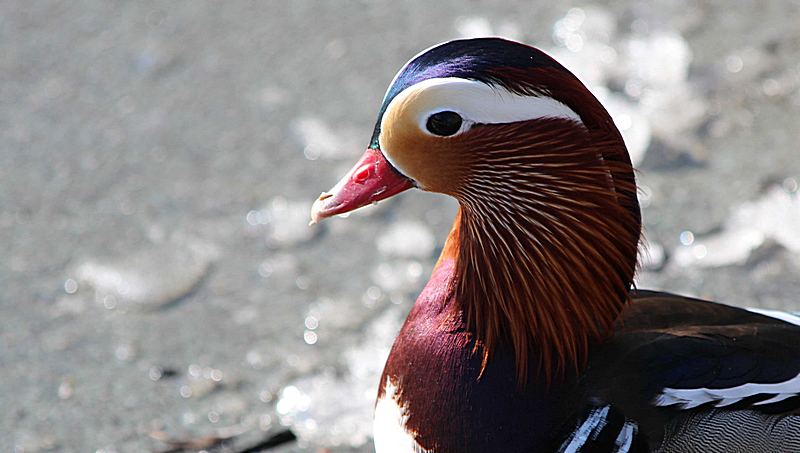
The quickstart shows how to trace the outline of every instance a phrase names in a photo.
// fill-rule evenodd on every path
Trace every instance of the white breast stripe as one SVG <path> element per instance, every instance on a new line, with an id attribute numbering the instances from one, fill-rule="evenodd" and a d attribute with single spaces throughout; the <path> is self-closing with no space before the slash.
<path id="1" fill-rule="evenodd" d="M 692 389 L 680 389 L 666 388 L 654 399 L 653 403 L 658 406 L 668 406 L 677 405 L 682 409 L 691 409 L 710 402 L 714 402 L 716 407 L 724 407 L 735 403 L 745 398 L 757 395 L 775 395 L 771 398 L 757 403 L 753 405 L 762 405 L 774 403 L 796 396 L 800 394 L 800 373 L 793 378 L 779 383 L 765 384 L 749 383 L 725 389 L 710 389 L 706 388 Z"/>
<path id="2" fill-rule="evenodd" d="M 623 427 L 615 441 L 615 448 L 612 453 L 628 453 L 629 451 L 637 431 L 637 425 L 630 421 L 625 421 Z"/>
<path id="3" fill-rule="evenodd" d="M 562 448 L 563 453 L 577 453 L 581 449 L 593 433 L 599 433 L 607 423 L 607 417 L 609 412 L 610 406 L 605 406 L 599 409 L 593 410 L 587 418 L 568 440 L 569 444 Z"/>
<path id="4" fill-rule="evenodd" d="M 408 418 L 405 410 L 398 403 L 396 399 L 397 388 L 386 378 L 384 395 L 376 403 L 373 425 L 373 434 L 376 453 L 419 453 L 425 451 L 405 428 L 405 423 Z"/>
<path id="5" fill-rule="evenodd" d="M 795 314 L 783 311 L 766 309 L 756 308 L 747 308 L 748 311 L 770 317 L 777 319 L 796 325 L 800 326 L 800 316 L 795 315 Z"/>

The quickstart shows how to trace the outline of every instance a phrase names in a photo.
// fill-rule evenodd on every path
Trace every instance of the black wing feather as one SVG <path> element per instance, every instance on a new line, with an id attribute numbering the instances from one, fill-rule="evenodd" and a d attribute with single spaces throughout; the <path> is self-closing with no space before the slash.
<path id="1" fill-rule="evenodd" d="M 800 375 L 800 327 L 777 319 L 729 306 L 663 293 L 640 291 L 633 293 L 633 301 L 623 314 L 614 336 L 592 352 L 585 379 L 588 399 L 610 405 L 626 417 L 634 421 L 653 447 L 659 445 L 669 436 L 669 442 L 684 442 L 674 437 L 676 432 L 697 432 L 697 420 L 709 421 L 708 414 L 717 414 L 718 420 L 749 420 L 766 423 L 764 427 L 750 426 L 749 430 L 770 429 L 766 424 L 787 423 L 800 426 L 800 416 L 792 415 L 800 411 L 800 398 L 794 397 L 772 404 L 756 405 L 775 395 L 763 394 L 748 395 L 723 408 L 713 407 L 721 401 L 715 400 L 688 410 L 681 405 L 660 406 L 655 403 L 664 389 L 728 389 L 746 384 L 767 384 L 785 382 Z M 723 432 L 736 427 L 717 426 Z M 790 441 L 800 441 L 799 433 Z"/>

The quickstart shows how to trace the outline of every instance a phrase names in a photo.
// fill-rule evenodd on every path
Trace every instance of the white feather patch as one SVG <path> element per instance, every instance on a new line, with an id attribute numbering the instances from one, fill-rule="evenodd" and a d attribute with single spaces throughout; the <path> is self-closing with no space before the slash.
<path id="1" fill-rule="evenodd" d="M 413 99 L 413 108 L 416 122 L 424 133 L 428 133 L 425 126 L 428 119 L 432 114 L 444 111 L 454 111 L 464 119 L 461 132 L 466 130 L 473 124 L 502 124 L 544 118 L 560 118 L 583 124 L 580 116 L 564 104 L 552 98 L 544 96 L 522 95 L 511 92 L 500 86 L 489 86 L 483 82 L 453 77 L 428 79 L 406 88 L 390 102 L 387 111 L 398 105 L 403 105 Z"/>
<path id="2" fill-rule="evenodd" d="M 765 384 L 749 383 L 734 387 L 723 389 L 710 389 L 706 388 L 692 389 L 680 389 L 666 388 L 654 399 L 653 403 L 658 406 L 668 406 L 677 405 L 682 409 L 691 409 L 707 403 L 714 402 L 715 407 L 724 407 L 740 401 L 745 398 L 757 395 L 775 395 L 771 398 L 753 404 L 762 405 L 774 403 L 796 396 L 800 394 L 800 373 L 793 378 L 779 383 Z"/>
<path id="3" fill-rule="evenodd" d="M 373 434 L 376 453 L 414 453 L 424 451 L 406 429 L 405 424 L 408 418 L 406 410 L 399 405 L 396 397 L 397 389 L 387 378 L 382 396 L 376 403 L 373 425 Z"/>

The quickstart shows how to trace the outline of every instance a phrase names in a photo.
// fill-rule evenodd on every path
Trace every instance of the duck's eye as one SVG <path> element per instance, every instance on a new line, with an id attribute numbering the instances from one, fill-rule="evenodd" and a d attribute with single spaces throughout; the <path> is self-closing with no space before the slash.
<path id="1" fill-rule="evenodd" d="M 428 119 L 426 125 L 427 130 L 435 135 L 444 136 L 450 136 L 458 132 L 461 127 L 463 121 L 461 116 L 457 113 L 452 111 L 442 111 L 431 115 Z"/>

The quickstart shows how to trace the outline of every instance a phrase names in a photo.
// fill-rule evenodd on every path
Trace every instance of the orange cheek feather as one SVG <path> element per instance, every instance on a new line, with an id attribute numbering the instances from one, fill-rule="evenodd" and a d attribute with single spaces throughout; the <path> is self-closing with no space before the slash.
<path id="1" fill-rule="evenodd" d="M 380 144 L 383 151 L 400 171 L 417 182 L 421 189 L 428 191 L 454 195 L 467 173 L 467 164 L 470 157 L 462 136 L 448 137 L 438 137 L 427 134 L 419 129 L 419 125 L 412 119 L 413 115 L 398 115 L 395 108 L 383 122 Z"/>

